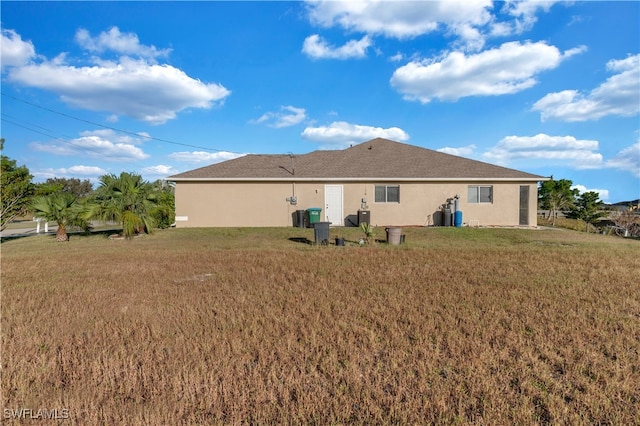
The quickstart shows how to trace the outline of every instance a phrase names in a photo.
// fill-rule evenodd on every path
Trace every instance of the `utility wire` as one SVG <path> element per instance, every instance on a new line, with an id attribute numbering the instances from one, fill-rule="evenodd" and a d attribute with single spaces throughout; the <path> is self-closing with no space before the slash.
<path id="1" fill-rule="evenodd" d="M 12 117 L 4 113 L 2 113 L 1 121 L 19 127 L 45 136 L 65 143 L 70 143 L 69 141 L 61 137 L 55 136 L 40 130 L 35 129 L 26 125 L 15 122 L 6 118 L 11 118 L 15 120 L 15 117 Z M 50 130 L 34 124 L 28 123 L 32 126 L 37 127 L 41 129 L 49 131 Z"/>
<path id="2" fill-rule="evenodd" d="M 47 131 L 52 132 L 52 130 L 34 123 L 29 123 L 25 121 L 24 122 L 32 126 L 44 130 L 42 131 Z M 12 120 L 20 120 L 20 118 L 10 115 L 4 112 L 1 112 L 0 114 L 5 117 Z M 10 123 L 11 123 L 11 122 L 7 120 L 4 121 L 6 121 Z M 16 124 L 14 123 L 12 123 L 12 124 Z M 33 129 L 28 129 L 31 130 Z"/>
<path id="3" fill-rule="evenodd" d="M 74 144 L 68 139 L 61 137 L 55 136 L 49 133 L 44 132 L 50 130 L 40 126 L 31 123 L 27 123 L 31 126 L 38 127 L 46 131 L 41 131 L 20 123 L 6 119 L 11 118 L 15 120 L 15 118 L 2 112 L 1 115 L 5 117 L 0 118 L 2 122 L 16 126 L 42 135 L 65 144 L 69 145 L 73 148 L 78 149 L 79 147 Z M 103 156 L 103 152 L 84 146 L 79 148 L 83 151 L 89 151 L 96 154 L 99 157 Z M 128 162 L 128 164 L 135 166 L 142 167 L 140 168 L 146 167 L 138 161 L 134 162 Z"/>
<path id="4" fill-rule="evenodd" d="M 61 137 L 58 137 L 33 128 L 29 127 L 25 125 L 14 122 L 5 118 L 1 118 L 1 121 L 15 126 L 43 135 L 47 137 L 61 142 L 76 147 L 74 148 L 78 148 L 68 140 Z M 98 155 L 102 155 L 102 153 L 93 149 L 83 146 L 81 150 L 89 151 L 93 152 Z M 41 127 L 41 126 L 33 125 L 39 127 L 45 130 L 49 130 Z M 3 116 L 10 117 L 4 113 L 2 113 Z"/>
<path id="5" fill-rule="evenodd" d="M 13 96 L 0 91 L 1 95 L 11 99 L 39 109 L 75 120 L 107 129 L 144 139 L 176 145 L 192 148 L 218 152 L 227 152 L 233 154 L 244 155 L 244 153 L 230 151 L 226 150 L 211 148 L 178 142 L 149 136 L 130 131 L 124 130 L 83 119 L 72 115 L 51 109 Z"/>

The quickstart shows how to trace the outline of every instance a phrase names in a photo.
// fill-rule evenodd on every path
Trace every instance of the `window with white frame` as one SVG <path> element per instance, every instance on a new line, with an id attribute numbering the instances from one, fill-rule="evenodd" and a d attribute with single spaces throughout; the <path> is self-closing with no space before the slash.
<path id="1" fill-rule="evenodd" d="M 400 190 L 399 185 L 375 185 L 375 203 L 400 203 Z"/>
<path id="2" fill-rule="evenodd" d="M 470 185 L 468 188 L 468 203 L 472 204 L 477 203 L 493 203 L 493 187 L 491 186 Z"/>

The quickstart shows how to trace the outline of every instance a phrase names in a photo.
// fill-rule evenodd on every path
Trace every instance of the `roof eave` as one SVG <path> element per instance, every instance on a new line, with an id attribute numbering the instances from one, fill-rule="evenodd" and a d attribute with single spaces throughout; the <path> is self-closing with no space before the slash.
<path id="1" fill-rule="evenodd" d="M 361 178 L 345 177 L 326 178 L 316 177 L 298 177 L 276 178 L 212 178 L 168 177 L 163 180 L 175 182 L 368 182 L 375 181 L 382 182 L 386 181 L 401 182 L 499 182 L 537 182 L 549 180 L 551 178 L 539 176 L 531 176 L 529 177 L 511 177 L 501 178 L 489 177 L 485 178 L 473 177 L 443 178 L 377 177 L 365 177 Z"/>

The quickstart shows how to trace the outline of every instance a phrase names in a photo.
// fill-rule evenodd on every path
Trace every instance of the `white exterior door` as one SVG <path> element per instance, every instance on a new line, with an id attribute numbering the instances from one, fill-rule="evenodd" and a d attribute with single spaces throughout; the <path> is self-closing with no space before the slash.
<path id="1" fill-rule="evenodd" d="M 324 216 L 323 220 L 330 222 L 335 226 L 344 226 L 343 205 L 343 185 L 325 185 L 325 199 Z"/>

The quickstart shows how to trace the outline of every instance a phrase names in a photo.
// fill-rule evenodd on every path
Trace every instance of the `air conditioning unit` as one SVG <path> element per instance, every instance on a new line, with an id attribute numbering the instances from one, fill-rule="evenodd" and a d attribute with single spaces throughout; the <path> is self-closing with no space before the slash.
<path id="1" fill-rule="evenodd" d="M 358 226 L 359 226 L 363 223 L 371 224 L 370 215 L 370 211 L 366 210 L 358 210 Z"/>

